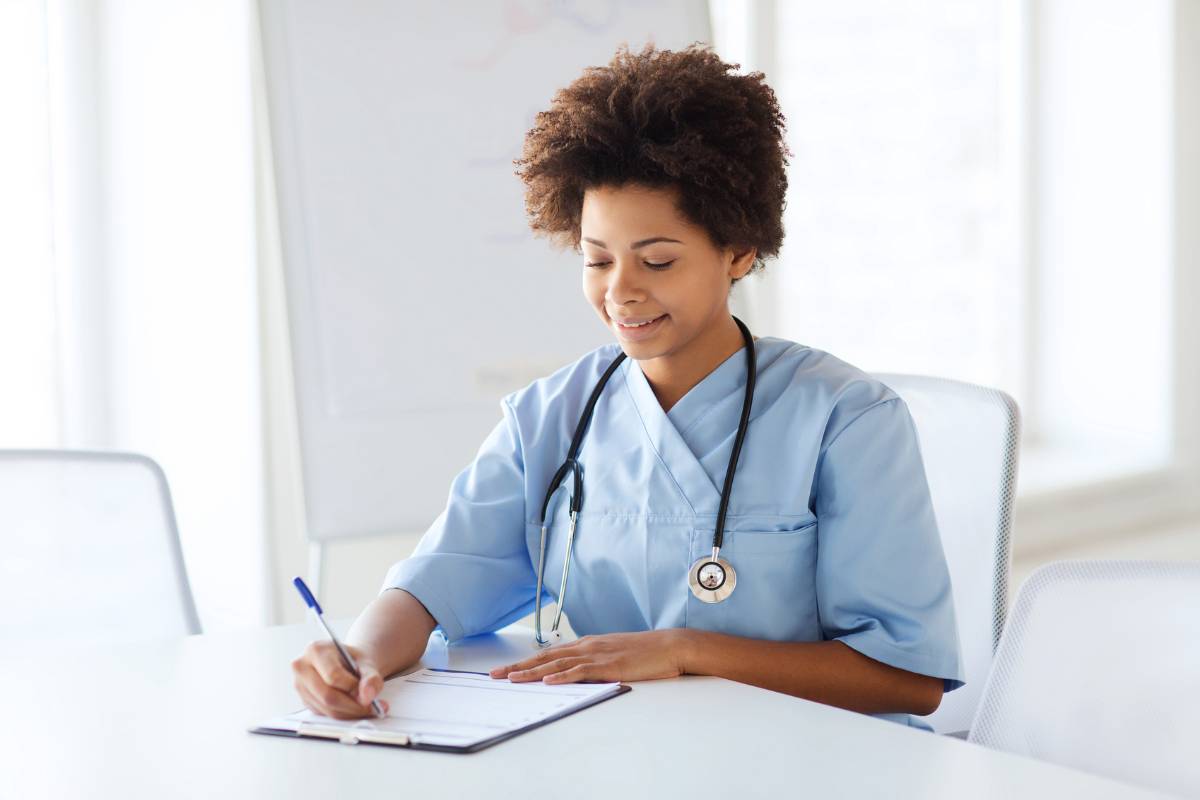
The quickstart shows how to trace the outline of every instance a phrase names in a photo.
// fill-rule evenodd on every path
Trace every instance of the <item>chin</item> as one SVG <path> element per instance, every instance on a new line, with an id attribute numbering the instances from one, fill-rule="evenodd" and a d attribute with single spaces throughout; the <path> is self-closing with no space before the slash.
<path id="1" fill-rule="evenodd" d="M 640 361 L 647 361 L 661 357 L 670 353 L 671 349 L 668 345 L 650 342 L 626 342 L 617 337 L 616 341 L 628 358 Z"/>

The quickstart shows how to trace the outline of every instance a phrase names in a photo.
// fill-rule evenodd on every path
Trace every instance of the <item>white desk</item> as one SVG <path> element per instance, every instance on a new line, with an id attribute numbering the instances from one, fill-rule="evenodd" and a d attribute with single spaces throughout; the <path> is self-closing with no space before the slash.
<path id="1" fill-rule="evenodd" d="M 955 798 L 1074 797 L 1099 798 L 1157 796 L 1130 786 L 721 679 L 695 677 L 635 683 L 631 692 L 475 754 L 461 755 L 252 735 L 246 728 L 300 705 L 291 683 L 290 662 L 318 632 L 314 625 L 302 625 L 114 648 L 49 648 L 28 655 L 6 644 L 0 664 L 4 700 L 0 730 L 0 796 L 7 798 L 64 797 L 330 798 L 531 797 L 557 786 L 561 796 L 591 798 L 885 797 Z M 532 650 L 528 634 L 513 631 L 446 648 L 435 638 L 426 656 L 426 665 L 482 670 Z"/>

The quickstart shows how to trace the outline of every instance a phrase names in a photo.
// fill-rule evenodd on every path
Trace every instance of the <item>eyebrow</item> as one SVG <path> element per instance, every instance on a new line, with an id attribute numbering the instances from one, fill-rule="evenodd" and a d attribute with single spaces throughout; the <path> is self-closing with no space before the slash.
<path id="1" fill-rule="evenodd" d="M 629 248 L 635 250 L 647 245 L 660 242 L 677 243 L 682 244 L 683 242 L 673 239 L 659 236 L 638 241 L 633 243 Z M 583 241 L 586 241 L 597 246 L 607 248 L 606 244 L 598 240 L 586 237 L 583 237 Z"/>

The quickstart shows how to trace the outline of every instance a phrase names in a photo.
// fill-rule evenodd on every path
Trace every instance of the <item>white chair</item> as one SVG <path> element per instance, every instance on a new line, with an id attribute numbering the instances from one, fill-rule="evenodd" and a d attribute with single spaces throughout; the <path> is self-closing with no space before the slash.
<path id="1" fill-rule="evenodd" d="M 964 735 L 972 722 L 1004 623 L 1007 606 L 1008 573 L 1011 561 L 1011 527 L 1018 462 L 1020 418 L 1016 402 L 1003 391 L 953 380 L 916 375 L 878 374 L 906 403 L 915 424 L 953 590 L 965 685 L 945 695 L 938 710 L 924 719 L 938 732 Z"/>
<path id="2" fill-rule="evenodd" d="M 1200 797 L 1200 748 L 1195 727 L 1200 716 L 1200 562 L 1074 560 L 1051 563 L 1033 572 L 1019 591 L 968 739 L 972 742 L 1171 793 Z"/>
<path id="3" fill-rule="evenodd" d="M 6 642 L 59 640 L 112 642 L 200 633 L 200 628 L 182 557 L 169 490 L 162 469 L 148 457 L 128 453 L 40 450 L 0 450 L 0 609 L 0 638 Z"/>

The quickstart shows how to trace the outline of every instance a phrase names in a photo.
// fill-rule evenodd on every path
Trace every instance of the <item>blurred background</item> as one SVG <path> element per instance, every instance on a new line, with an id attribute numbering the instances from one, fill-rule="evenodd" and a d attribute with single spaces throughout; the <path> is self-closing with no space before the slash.
<path id="1" fill-rule="evenodd" d="M 868 371 L 932 374 L 1001 388 L 1018 400 L 1024 421 L 1014 533 L 1014 585 L 1039 563 L 1073 556 L 1200 559 L 1200 19 L 1200 0 L 930 0 L 639 2 L 529 2 L 404 4 L 158 0 L 0 0 L 0 448 L 132 449 L 158 460 L 170 480 L 187 568 L 205 631 L 298 621 L 303 613 L 287 582 L 319 568 L 327 613 L 352 616 L 377 593 L 388 566 L 407 556 L 498 415 L 497 399 L 608 339 L 578 291 L 578 261 L 528 234 L 512 162 L 535 112 L 589 63 L 604 63 L 620 43 L 710 41 L 725 60 L 765 74 L 786 113 L 791 161 L 785 249 L 762 275 L 738 285 L 733 303 L 754 330 L 825 349 Z M 529 318 L 511 330 L 497 327 L 514 309 Z"/>

